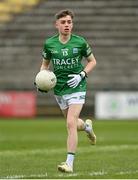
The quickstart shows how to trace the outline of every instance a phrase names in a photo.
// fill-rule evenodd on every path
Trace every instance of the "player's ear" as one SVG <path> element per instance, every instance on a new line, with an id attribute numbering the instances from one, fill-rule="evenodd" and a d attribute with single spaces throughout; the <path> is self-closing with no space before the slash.
<path id="1" fill-rule="evenodd" d="M 58 21 L 56 19 L 55 23 L 55 27 L 58 28 Z"/>
<path id="2" fill-rule="evenodd" d="M 72 29 L 74 25 L 72 21 Z"/>

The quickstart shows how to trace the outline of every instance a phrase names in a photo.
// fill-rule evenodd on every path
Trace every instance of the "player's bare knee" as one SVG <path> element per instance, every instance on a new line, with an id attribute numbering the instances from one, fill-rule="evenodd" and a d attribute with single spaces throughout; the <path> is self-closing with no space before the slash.
<path id="1" fill-rule="evenodd" d="M 73 121 L 67 121 L 67 129 L 69 130 L 78 128 L 77 127 L 77 126 L 75 122 Z"/>

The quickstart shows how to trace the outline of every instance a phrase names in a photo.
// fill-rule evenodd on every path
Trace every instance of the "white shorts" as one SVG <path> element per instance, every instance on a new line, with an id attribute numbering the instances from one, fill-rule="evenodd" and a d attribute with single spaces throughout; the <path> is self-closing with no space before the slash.
<path id="1" fill-rule="evenodd" d="M 59 96 L 55 95 L 56 100 L 62 110 L 66 109 L 70 106 L 68 105 L 75 104 L 84 104 L 85 102 L 85 100 L 86 92 L 77 92 L 75 93 L 69 94 L 61 96 Z"/>

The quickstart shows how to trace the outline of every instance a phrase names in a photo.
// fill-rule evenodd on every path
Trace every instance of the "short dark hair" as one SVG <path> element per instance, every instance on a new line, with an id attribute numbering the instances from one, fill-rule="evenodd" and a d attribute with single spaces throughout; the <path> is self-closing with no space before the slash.
<path id="1" fill-rule="evenodd" d="M 62 10 L 55 14 L 55 16 L 56 20 L 61 19 L 59 18 L 66 17 L 67 15 L 71 16 L 72 20 L 74 18 L 74 14 L 71 10 L 65 9 L 66 10 Z"/>

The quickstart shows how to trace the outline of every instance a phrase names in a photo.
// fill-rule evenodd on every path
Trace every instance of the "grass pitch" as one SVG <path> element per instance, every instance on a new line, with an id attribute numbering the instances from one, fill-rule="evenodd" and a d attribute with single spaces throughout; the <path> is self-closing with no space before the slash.
<path id="1" fill-rule="evenodd" d="M 4 120 L 0 119 L 0 179 L 10 178 L 15 179 L 34 179 L 89 179 L 104 179 L 102 178 L 111 179 L 130 179 L 138 178 L 138 121 L 94 121 L 94 126 L 95 132 L 97 136 L 97 146 L 92 146 L 90 145 L 86 135 L 84 132 L 79 132 L 79 139 L 78 150 L 75 158 L 74 173 L 70 174 L 61 173 L 57 171 L 57 166 L 60 162 L 65 161 L 66 157 L 66 134 L 67 136 L 65 120 L 61 119 L 48 119 L 46 120 L 39 119 L 29 120 L 18 120 L 14 119 Z"/>

